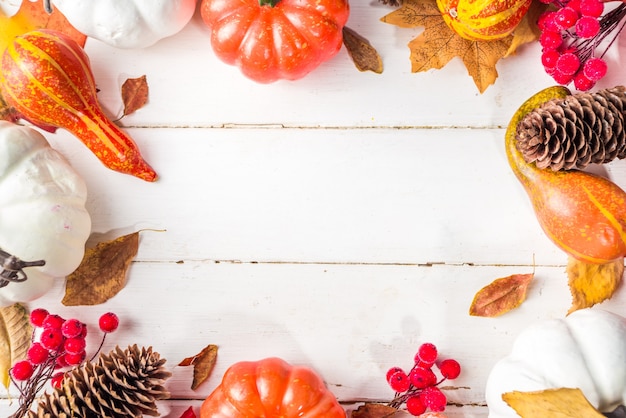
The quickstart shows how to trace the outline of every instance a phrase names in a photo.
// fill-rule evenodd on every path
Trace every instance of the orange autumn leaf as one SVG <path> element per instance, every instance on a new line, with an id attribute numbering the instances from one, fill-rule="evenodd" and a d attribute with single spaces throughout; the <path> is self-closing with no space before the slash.
<path id="1" fill-rule="evenodd" d="M 193 381 L 191 387 L 192 390 L 196 390 L 210 375 L 214 368 L 217 358 L 218 349 L 217 345 L 211 344 L 207 346 L 199 353 L 194 356 L 183 359 L 179 364 L 179 366 L 194 366 L 193 375 Z"/>
<path id="2" fill-rule="evenodd" d="M 412 72 L 421 72 L 433 69 L 441 69 L 456 57 L 460 57 L 481 94 L 496 80 L 498 75 L 496 65 L 499 60 L 512 54 L 521 44 L 533 41 L 538 38 L 538 32 L 533 30 L 532 17 L 537 15 L 535 10 L 527 14 L 513 34 L 500 40 L 482 41 L 471 41 L 461 37 L 448 26 L 443 19 L 435 0 L 404 0 L 401 7 L 382 18 L 383 22 L 406 28 L 421 27 L 425 28 L 423 32 L 409 43 Z M 534 7 L 546 7 L 542 5 Z"/>
<path id="3" fill-rule="evenodd" d="M 81 263 L 77 269 L 67 277 L 65 295 L 61 302 L 66 306 L 93 305 L 102 304 L 114 296 L 125 287 L 127 272 L 138 250 L 139 232 L 129 234 L 119 237 L 113 240 L 99 243 L 93 248 L 88 248 Z"/>
<path id="4" fill-rule="evenodd" d="M 123 84 L 121 89 L 124 106 L 123 116 L 126 116 L 131 114 L 145 105 L 148 100 L 149 90 L 146 76 L 144 75 L 137 78 L 128 78 Z"/>
<path id="5" fill-rule="evenodd" d="M 471 305 L 469 312 L 471 316 L 492 317 L 498 316 L 518 307 L 525 300 L 528 287 L 535 275 L 531 273 L 529 274 L 517 274 L 502 278 L 497 279 L 477 292 Z"/>
<path id="6" fill-rule="evenodd" d="M 619 258 L 610 262 L 602 264 L 595 264 L 589 263 L 570 257 L 567 266 L 568 283 L 572 297 L 572 305 L 568 313 L 572 312 L 579 309 L 590 307 L 611 298 L 621 284 L 624 271 L 624 258 Z"/>
<path id="7" fill-rule="evenodd" d="M 504 393 L 502 397 L 507 404 L 516 411 L 521 418 L 602 418 L 605 416 L 594 408 L 585 397 L 582 391 L 577 388 L 559 388 L 530 392 L 526 392 L 516 391 Z"/>

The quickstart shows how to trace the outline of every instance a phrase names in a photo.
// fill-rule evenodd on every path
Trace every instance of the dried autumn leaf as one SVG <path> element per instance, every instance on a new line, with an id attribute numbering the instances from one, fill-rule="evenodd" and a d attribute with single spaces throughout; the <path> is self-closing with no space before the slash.
<path id="1" fill-rule="evenodd" d="M 121 89 L 124 106 L 124 116 L 130 115 L 145 105 L 148 99 L 149 90 L 146 76 L 144 75 L 137 78 L 128 78 L 123 84 Z"/>
<path id="2" fill-rule="evenodd" d="M 179 364 L 179 366 L 188 366 L 192 365 L 194 367 L 193 374 L 193 381 L 191 387 L 192 390 L 196 390 L 210 375 L 215 365 L 217 359 L 218 347 L 211 344 L 206 347 L 199 353 L 194 356 L 183 359 Z"/>
<path id="3" fill-rule="evenodd" d="M 383 72 L 383 67 L 382 60 L 376 49 L 369 43 L 369 41 L 350 28 L 344 26 L 343 31 L 343 43 L 355 65 L 359 71 L 371 71 L 380 74 Z"/>
<path id="4" fill-rule="evenodd" d="M 502 394 L 503 400 L 512 408 L 516 411 L 521 418 L 604 418 L 604 415 L 597 411 L 588 401 L 580 389 L 566 388 L 560 388 L 531 392 L 525 392 L 515 391 Z"/>
<path id="5" fill-rule="evenodd" d="M 436 0 L 404 0 L 401 7 L 383 17 L 381 21 L 401 27 L 410 28 L 422 26 L 426 29 L 408 44 L 411 52 L 410 57 L 413 72 L 420 72 L 432 69 L 441 69 L 456 56 L 460 57 L 481 94 L 486 90 L 488 86 L 494 83 L 498 75 L 495 65 L 501 59 L 512 54 L 517 46 L 535 39 L 522 27 L 520 31 L 500 40 L 484 41 L 470 41 L 458 35 L 445 23 L 437 6 Z M 526 20 L 525 25 L 531 24 L 531 20 Z"/>
<path id="6" fill-rule="evenodd" d="M 21 304 L 14 304 L 0 309 L 0 381 L 7 389 L 10 384 L 9 369 L 15 362 L 24 359 L 31 342 L 32 330 L 27 312 Z"/>
<path id="7" fill-rule="evenodd" d="M 67 306 L 94 305 L 104 303 L 124 288 L 128 269 L 138 250 L 139 232 L 129 234 L 119 237 L 113 240 L 99 243 L 93 248 L 88 248 L 82 261 L 78 268 L 71 274 L 67 278 L 65 294 L 62 303 Z"/>
<path id="8" fill-rule="evenodd" d="M 498 316 L 518 307 L 525 300 L 528 286 L 533 279 L 534 274 L 531 273 L 527 274 L 519 274 L 497 279 L 477 292 L 470 307 L 469 313 L 473 316 L 490 317 Z"/>
<path id="9" fill-rule="evenodd" d="M 572 298 L 572 305 L 567 313 L 580 309 L 590 307 L 612 297 L 621 283 L 624 270 L 624 259 L 620 258 L 608 263 L 602 264 L 593 264 L 580 261 L 570 256 L 567 267 L 568 282 Z"/>
<path id="10" fill-rule="evenodd" d="M 351 418 L 390 418 L 394 416 L 400 412 L 397 409 L 388 405 L 379 403 L 366 403 L 351 412 Z"/>

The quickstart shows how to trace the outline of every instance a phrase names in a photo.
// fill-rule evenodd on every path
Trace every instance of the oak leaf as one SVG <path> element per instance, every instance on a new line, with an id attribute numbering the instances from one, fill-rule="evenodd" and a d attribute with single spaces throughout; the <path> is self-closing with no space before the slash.
<path id="1" fill-rule="evenodd" d="M 604 418 L 604 415 L 597 411 L 589 402 L 585 397 L 581 390 L 577 388 L 559 388 L 557 389 L 548 389 L 540 391 L 528 392 L 515 391 L 502 394 L 502 398 L 510 407 L 514 409 L 521 418 Z"/>
<path id="2" fill-rule="evenodd" d="M 149 89 L 146 76 L 144 75 L 137 78 L 130 78 L 125 81 L 122 86 L 121 91 L 124 108 L 123 115 L 126 116 L 131 114 L 145 105 L 148 101 Z"/>
<path id="3" fill-rule="evenodd" d="M 362 72 L 369 71 L 379 74 L 383 73 L 383 65 L 382 60 L 376 49 L 370 44 L 368 40 L 363 37 L 355 31 L 347 27 L 343 27 L 343 43 L 347 50 L 351 58 L 358 70 Z"/>
<path id="4" fill-rule="evenodd" d="M 360 406 L 355 410 L 351 411 L 351 418 L 390 418 L 394 416 L 399 413 L 398 409 L 388 405 L 380 403 L 369 402 Z"/>
<path id="5" fill-rule="evenodd" d="M 572 297 L 572 305 L 569 310 L 568 313 L 584 308 L 590 307 L 612 297 L 621 284 L 624 271 L 624 258 L 619 258 L 609 263 L 601 264 L 594 264 L 583 262 L 570 256 L 567 267 L 568 283 Z"/>
<path id="6" fill-rule="evenodd" d="M 194 356 L 183 359 L 179 364 L 179 366 L 194 366 L 193 375 L 193 381 L 191 387 L 192 390 L 196 390 L 210 375 L 214 368 L 217 359 L 218 347 L 215 345 L 211 344 L 207 346 L 199 353 Z"/>
<path id="7" fill-rule="evenodd" d="M 534 24 L 532 18 L 537 13 L 535 9 L 527 14 L 513 34 L 499 40 L 483 41 L 470 41 L 460 36 L 445 23 L 435 0 L 404 0 L 401 7 L 381 18 L 383 22 L 406 28 L 424 27 L 424 31 L 420 35 L 409 42 L 411 66 L 412 72 L 421 72 L 433 69 L 441 69 L 456 57 L 460 57 L 481 94 L 497 79 L 496 62 L 512 54 L 521 44 L 533 41 L 538 38 L 538 31 L 533 29 Z M 545 6 L 540 5 L 533 7 L 540 8 Z"/>
<path id="8" fill-rule="evenodd" d="M 473 316 L 490 317 L 498 316 L 518 307 L 525 300 L 528 287 L 534 277 L 533 273 L 527 274 L 517 274 L 497 279 L 477 292 L 470 307 L 469 313 Z"/>
<path id="9" fill-rule="evenodd" d="M 114 296 L 125 287 L 127 272 L 138 250 L 139 232 L 134 232 L 109 241 L 99 243 L 93 248 L 88 248 L 82 261 L 78 268 L 71 274 L 67 278 L 65 294 L 62 303 L 67 306 L 90 305 L 97 305 L 105 302 Z"/>
<path id="10" fill-rule="evenodd" d="M 0 381 L 7 389 L 10 384 L 9 370 L 15 362 L 26 358 L 26 354 L 30 346 L 32 334 L 32 327 L 29 320 L 29 315 L 22 305 L 17 303 L 6 307 L 0 308 Z"/>

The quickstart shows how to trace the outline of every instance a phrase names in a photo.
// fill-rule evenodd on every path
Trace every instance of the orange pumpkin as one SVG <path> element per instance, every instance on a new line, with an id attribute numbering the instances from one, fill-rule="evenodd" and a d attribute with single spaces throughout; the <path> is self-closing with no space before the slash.
<path id="1" fill-rule="evenodd" d="M 509 36 L 518 25 L 530 7 L 532 0 L 437 0 L 437 4 L 444 20 L 451 29 L 463 38 L 473 41 L 487 41 L 501 39 Z"/>
<path id="2" fill-rule="evenodd" d="M 312 369 L 302 366 L 293 366 L 278 358 L 267 358 L 259 361 L 240 362 L 233 365 L 227 370 L 220 385 L 203 402 L 200 412 L 200 418 L 345 418 L 346 414 L 332 393 L 326 387 L 322 379 Z"/>

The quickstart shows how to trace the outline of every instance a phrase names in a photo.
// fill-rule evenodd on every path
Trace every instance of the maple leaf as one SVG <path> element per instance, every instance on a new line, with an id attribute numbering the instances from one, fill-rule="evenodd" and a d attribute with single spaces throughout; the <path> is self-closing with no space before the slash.
<path id="1" fill-rule="evenodd" d="M 497 279 L 477 292 L 470 307 L 470 315 L 474 316 L 491 317 L 498 316 L 518 307 L 525 300 L 527 289 L 535 274 L 530 274 L 517 274 L 502 278 Z"/>
<path id="2" fill-rule="evenodd" d="M 102 304 L 115 295 L 125 287 L 127 271 L 138 250 L 139 236 L 138 231 L 112 240 L 99 243 L 93 248 L 88 248 L 81 263 L 77 269 L 67 277 L 65 295 L 61 302 L 66 306 L 91 305 Z"/>
<path id="3" fill-rule="evenodd" d="M 445 23 L 435 0 L 404 0 L 401 7 L 381 18 L 383 22 L 406 28 L 424 27 L 424 31 L 420 35 L 409 42 L 411 66 L 412 72 L 421 72 L 433 69 L 441 69 L 456 57 L 460 57 L 481 94 L 496 80 L 498 75 L 496 65 L 499 60 L 513 53 L 519 45 L 536 40 L 538 35 L 533 29 L 531 16 L 535 16 L 536 11 L 526 15 L 514 33 L 500 40 L 482 41 L 471 41 L 462 37 L 455 32 Z"/>
<path id="4" fill-rule="evenodd" d="M 503 400 L 523 418 L 604 418 L 604 415 L 594 408 L 585 397 L 581 390 L 577 388 L 558 388 L 531 392 L 524 392 L 516 391 L 504 393 L 502 396 Z"/>
<path id="5" fill-rule="evenodd" d="M 188 366 L 192 365 L 194 367 L 193 374 L 193 381 L 191 387 L 192 390 L 196 390 L 210 375 L 215 365 L 217 358 L 218 348 L 216 345 L 210 344 L 199 353 L 194 356 L 183 359 L 179 364 L 179 366 Z"/>
<path id="6" fill-rule="evenodd" d="M 141 108 L 146 104 L 148 100 L 149 90 L 146 76 L 144 75 L 137 78 L 130 78 L 125 81 L 122 86 L 121 91 L 124 107 L 123 116 L 129 115 Z"/>
<path id="7" fill-rule="evenodd" d="M 603 264 L 593 264 L 580 261 L 570 257 L 567 264 L 568 283 L 572 297 L 572 305 L 568 312 L 569 313 L 582 308 L 587 308 L 610 298 L 617 290 L 622 281 L 624 269 L 624 258 L 619 258 L 611 262 Z"/>

